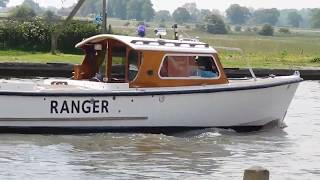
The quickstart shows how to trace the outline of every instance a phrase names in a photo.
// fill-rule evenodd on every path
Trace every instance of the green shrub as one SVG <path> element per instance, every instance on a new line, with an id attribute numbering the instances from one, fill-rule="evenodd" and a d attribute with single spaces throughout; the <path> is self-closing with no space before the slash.
<path id="1" fill-rule="evenodd" d="M 265 25 L 264 25 L 260 31 L 258 33 L 259 35 L 266 36 L 273 36 L 274 34 L 274 29 L 271 25 L 267 24 Z"/>
<path id="2" fill-rule="evenodd" d="M 51 47 L 51 33 L 55 27 L 49 24 L 44 20 L 37 18 L 30 21 L 21 22 L 17 21 L 4 21 L 2 26 L 0 26 L 1 38 L 7 48 L 14 49 L 28 50 L 37 51 L 49 51 Z M 65 53 L 69 53 L 82 52 L 74 48 L 75 44 L 81 41 L 85 38 L 98 34 L 100 32 L 94 24 L 74 21 L 69 24 L 65 26 L 58 40 L 58 50 Z"/>
<path id="3" fill-rule="evenodd" d="M 227 34 L 227 31 L 225 27 L 223 26 L 221 26 L 217 24 L 207 24 L 206 27 L 208 33 L 215 34 Z"/>
<path id="4" fill-rule="evenodd" d="M 206 30 L 208 33 L 215 34 L 227 34 L 228 32 L 225 24 L 223 20 L 220 16 L 212 14 L 213 15 L 210 15 L 205 18 L 206 26 Z"/>
<path id="5" fill-rule="evenodd" d="M 18 6 L 11 11 L 10 13 L 10 17 L 22 19 L 31 19 L 37 16 L 36 15 L 36 14 L 34 10 L 28 6 L 22 5 L 20 6 Z"/>
<path id="6" fill-rule="evenodd" d="M 240 26 L 236 26 L 234 29 L 235 32 L 241 32 L 242 31 L 242 27 Z"/>
<path id="7" fill-rule="evenodd" d="M 280 28 L 279 31 L 279 33 L 288 34 L 290 34 L 290 30 L 287 28 Z"/>
<path id="8" fill-rule="evenodd" d="M 316 57 L 312 59 L 311 62 L 314 63 L 320 63 L 320 57 Z"/>
<path id="9" fill-rule="evenodd" d="M 286 50 L 282 50 L 280 53 L 280 59 L 283 60 L 288 56 L 288 51 Z"/>
<path id="10" fill-rule="evenodd" d="M 130 25 L 130 22 L 129 21 L 125 23 L 124 22 L 123 26 L 127 26 L 126 27 Z"/>
<path id="11" fill-rule="evenodd" d="M 157 26 L 161 28 L 166 28 L 166 24 L 165 23 L 161 23 Z"/>
<path id="12" fill-rule="evenodd" d="M 247 32 L 252 32 L 252 29 L 249 27 L 248 27 L 244 30 Z"/>
<path id="13" fill-rule="evenodd" d="M 112 26 L 113 25 L 109 24 L 108 28 L 108 32 L 107 30 L 108 34 L 113 34 L 113 31 Z"/>
<path id="14" fill-rule="evenodd" d="M 44 22 L 39 19 L 34 19 L 34 20 L 27 22 L 27 21 L 22 23 L 17 21 L 8 21 L 4 22 L 4 26 L 2 30 L 3 31 L 4 41 L 7 47 L 12 48 L 18 49 L 33 50 L 45 51 L 49 49 L 50 47 L 50 30 L 48 25 Z"/>
<path id="15" fill-rule="evenodd" d="M 226 25 L 226 28 L 228 32 L 231 32 L 231 26 L 230 25 Z"/>
<path id="16" fill-rule="evenodd" d="M 97 29 L 95 25 L 87 23 L 77 22 L 78 21 L 73 21 L 65 27 L 62 32 L 58 40 L 58 48 L 61 52 L 66 53 L 77 53 L 82 52 L 74 48 L 75 44 L 76 44 L 84 39 L 94 35 L 96 35 L 100 33 L 99 29 Z"/>
<path id="17" fill-rule="evenodd" d="M 197 30 L 204 31 L 206 31 L 206 25 L 204 24 L 196 24 L 195 26 Z"/>

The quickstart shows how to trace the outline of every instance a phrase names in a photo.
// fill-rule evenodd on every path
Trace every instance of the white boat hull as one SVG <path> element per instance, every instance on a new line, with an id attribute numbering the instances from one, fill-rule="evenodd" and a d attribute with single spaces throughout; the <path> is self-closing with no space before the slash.
<path id="1" fill-rule="evenodd" d="M 165 91 L 145 90 L 112 92 L 104 93 L 98 92 L 78 93 L 65 91 L 63 92 L 16 92 L 0 91 L 0 128 L 84 128 L 95 129 L 93 128 L 110 129 L 160 128 L 197 128 L 220 127 L 226 128 L 231 127 L 260 127 L 274 121 L 282 122 L 284 117 L 301 79 L 297 77 L 294 76 L 286 78 L 280 79 L 273 83 L 267 82 L 248 86 L 247 84 L 240 86 L 212 86 L 187 89 L 172 89 Z"/>

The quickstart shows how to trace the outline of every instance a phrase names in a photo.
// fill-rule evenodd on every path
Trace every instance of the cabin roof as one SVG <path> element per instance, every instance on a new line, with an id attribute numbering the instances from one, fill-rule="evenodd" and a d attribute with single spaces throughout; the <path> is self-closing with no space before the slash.
<path id="1" fill-rule="evenodd" d="M 172 40 L 162 39 L 150 38 L 146 38 L 127 36 L 113 35 L 107 34 L 103 34 L 101 35 L 97 35 L 86 39 L 76 45 L 77 48 L 80 48 L 87 44 L 93 44 L 101 42 L 105 40 L 110 39 L 117 40 L 127 45 L 133 49 L 138 50 L 164 51 L 167 52 L 176 52 L 199 53 L 216 53 L 216 50 L 205 43 L 192 40 Z"/>

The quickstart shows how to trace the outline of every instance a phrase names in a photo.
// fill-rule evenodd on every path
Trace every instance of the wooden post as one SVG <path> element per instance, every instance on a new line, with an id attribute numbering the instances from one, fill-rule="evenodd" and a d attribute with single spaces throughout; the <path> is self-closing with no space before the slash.
<path id="1" fill-rule="evenodd" d="M 107 3 L 106 5 L 106 0 L 102 0 L 103 2 L 103 10 L 102 8 L 103 18 L 102 29 L 102 33 L 105 34 L 107 33 L 107 18 L 106 9 Z"/>
<path id="2" fill-rule="evenodd" d="M 57 36 L 55 32 L 52 32 L 51 35 L 51 54 L 56 55 L 57 45 L 57 40 L 58 42 Z"/>
<path id="3" fill-rule="evenodd" d="M 245 170 L 244 175 L 244 176 L 243 180 L 269 180 L 269 171 L 266 169 L 259 166 L 254 166 L 250 168 Z"/>

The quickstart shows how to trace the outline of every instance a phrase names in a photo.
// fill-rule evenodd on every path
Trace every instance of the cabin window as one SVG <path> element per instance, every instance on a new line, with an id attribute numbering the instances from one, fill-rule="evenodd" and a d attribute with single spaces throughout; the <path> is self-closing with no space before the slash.
<path id="1" fill-rule="evenodd" d="M 203 55 L 199 56 L 182 56 L 176 55 L 178 56 L 166 56 L 163 61 L 160 71 L 160 77 L 167 78 L 182 78 L 203 79 L 205 78 L 214 79 L 219 77 L 219 72 L 215 62 L 212 56 L 207 56 Z"/>
<path id="2" fill-rule="evenodd" d="M 112 63 L 111 82 L 124 82 L 125 80 L 125 73 L 126 55 L 126 47 L 112 47 L 112 54 L 111 52 L 112 58 Z"/>
<path id="3" fill-rule="evenodd" d="M 131 50 L 128 55 L 128 79 L 129 81 L 133 81 L 136 77 L 137 76 L 140 65 L 139 52 L 132 50 Z"/>

